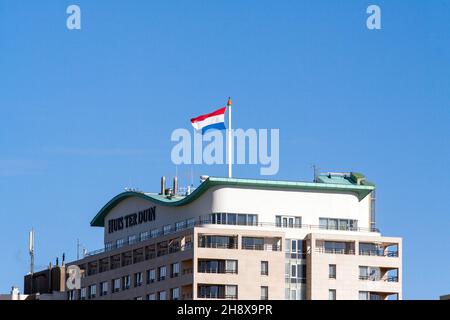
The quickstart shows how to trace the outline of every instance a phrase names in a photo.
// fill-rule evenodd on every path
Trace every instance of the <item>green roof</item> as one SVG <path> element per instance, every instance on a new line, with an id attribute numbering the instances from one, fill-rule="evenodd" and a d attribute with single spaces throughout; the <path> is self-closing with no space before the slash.
<path id="1" fill-rule="evenodd" d="M 301 190 L 320 191 L 343 192 L 354 193 L 360 201 L 376 188 L 372 185 L 358 185 L 347 181 L 345 183 L 340 179 L 331 179 L 328 181 L 320 181 L 325 176 L 319 176 L 319 182 L 304 182 L 284 181 L 268 180 L 246 179 L 211 177 L 207 179 L 189 195 L 182 197 L 178 196 L 169 198 L 169 197 L 153 193 L 148 193 L 132 191 L 127 191 L 117 195 L 106 204 L 97 214 L 91 222 L 91 226 L 100 227 L 104 227 L 104 219 L 109 212 L 119 203 L 127 198 L 134 197 L 144 199 L 152 202 L 158 205 L 171 207 L 187 205 L 202 195 L 205 191 L 214 186 L 225 186 L 246 187 L 266 189 L 266 188 L 275 189 Z"/>

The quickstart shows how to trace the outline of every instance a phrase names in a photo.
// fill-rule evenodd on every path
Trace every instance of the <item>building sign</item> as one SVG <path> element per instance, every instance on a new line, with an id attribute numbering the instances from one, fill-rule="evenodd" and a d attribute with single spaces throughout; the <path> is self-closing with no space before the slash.
<path id="1" fill-rule="evenodd" d="M 154 206 L 147 209 L 131 214 L 114 219 L 108 220 L 108 233 L 112 233 L 116 231 L 123 230 L 121 229 L 132 227 L 144 223 L 154 221 L 156 218 L 156 207 Z"/>

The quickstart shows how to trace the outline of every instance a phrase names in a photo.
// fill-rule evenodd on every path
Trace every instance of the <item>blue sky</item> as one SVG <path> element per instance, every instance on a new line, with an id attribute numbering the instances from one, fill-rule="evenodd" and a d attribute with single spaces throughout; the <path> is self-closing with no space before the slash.
<path id="1" fill-rule="evenodd" d="M 170 158 L 172 129 L 190 127 L 189 118 L 222 107 L 230 94 L 234 101 L 233 122 L 236 128 L 280 128 L 280 171 L 273 179 L 312 180 L 312 163 L 325 170 L 360 171 L 377 184 L 377 223 L 383 234 L 404 238 L 404 299 L 435 299 L 450 292 L 450 195 L 450 124 L 450 4 L 445 0 L 423 1 L 197 1 L 26 1 L 0 0 L 0 195 L 0 243 L 3 261 L 0 265 L 0 292 L 8 292 L 12 283 L 22 286 L 24 274 L 28 271 L 27 232 L 33 226 L 36 231 L 36 265 L 41 268 L 65 252 L 69 261 L 75 258 L 77 237 L 90 250 L 102 247 L 102 229 L 89 227 L 89 222 L 104 203 L 128 186 L 157 192 L 161 174 L 171 178 L 176 172 Z M 83 29 L 70 32 L 66 27 L 66 7 L 71 4 L 81 5 Z M 366 28 L 366 7 L 377 3 L 382 9 L 382 30 L 371 31 Z M 194 174 L 227 175 L 226 166 L 194 166 Z M 259 166 L 235 166 L 236 177 L 259 177 Z M 179 166 L 180 184 L 187 184 L 191 166 Z"/>

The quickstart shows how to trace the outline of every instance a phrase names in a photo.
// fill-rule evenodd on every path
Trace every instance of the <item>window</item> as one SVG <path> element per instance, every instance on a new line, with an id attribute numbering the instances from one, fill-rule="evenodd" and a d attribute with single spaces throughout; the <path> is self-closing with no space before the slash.
<path id="1" fill-rule="evenodd" d="M 141 272 L 139 272 L 134 274 L 135 284 L 134 282 L 135 287 L 138 287 L 142 285 L 143 281 L 143 273 Z"/>
<path id="2" fill-rule="evenodd" d="M 328 219 L 328 229 L 333 230 L 337 230 L 338 222 L 338 220 L 336 219 Z"/>
<path id="3" fill-rule="evenodd" d="M 359 279 L 362 280 L 367 280 L 378 281 L 381 279 L 380 268 L 375 267 L 361 266 L 359 268 Z"/>
<path id="4" fill-rule="evenodd" d="M 369 292 L 365 291 L 359 291 L 359 300 L 369 300 Z"/>
<path id="5" fill-rule="evenodd" d="M 114 279 L 113 282 L 113 290 L 114 294 L 115 292 L 119 292 L 120 291 L 121 283 L 121 279 Z"/>
<path id="6" fill-rule="evenodd" d="M 158 229 L 154 229 L 152 230 L 151 231 L 151 238 L 154 238 L 158 236 L 159 231 Z"/>
<path id="7" fill-rule="evenodd" d="M 276 216 L 275 218 L 275 222 L 277 227 L 290 228 L 301 228 L 301 217 L 299 216 Z"/>
<path id="8" fill-rule="evenodd" d="M 237 299 L 238 297 L 238 289 L 236 285 L 214 285 L 204 284 L 200 284 L 199 283 L 197 292 L 199 298 L 231 299 Z"/>
<path id="9" fill-rule="evenodd" d="M 281 227 L 281 216 L 276 216 L 276 227 Z"/>
<path id="10" fill-rule="evenodd" d="M 248 224 L 245 222 L 247 222 L 246 215 L 244 214 L 238 214 L 238 225 L 244 225 Z"/>
<path id="11" fill-rule="evenodd" d="M 155 269 L 151 269 L 147 271 L 147 282 L 148 284 L 151 283 L 155 282 L 156 278 L 156 271 Z"/>
<path id="12" fill-rule="evenodd" d="M 224 248 L 226 249 L 237 248 L 236 237 L 231 236 L 209 235 L 199 235 L 199 247 L 208 248 Z"/>
<path id="13" fill-rule="evenodd" d="M 384 249 L 376 244 L 372 243 L 361 243 L 363 242 L 359 243 L 359 254 L 361 255 L 380 256 L 384 256 Z"/>
<path id="14" fill-rule="evenodd" d="M 296 300 L 297 296 L 297 293 L 295 289 L 292 289 L 291 292 L 291 300 Z"/>
<path id="15" fill-rule="evenodd" d="M 203 259 L 199 259 L 198 262 L 198 272 L 203 273 L 233 273 L 233 274 L 237 273 L 237 260 L 217 260 Z"/>
<path id="16" fill-rule="evenodd" d="M 329 300 L 336 300 L 336 290 L 334 289 L 330 289 L 329 292 Z"/>
<path id="17" fill-rule="evenodd" d="M 96 296 L 96 286 L 95 284 L 90 286 L 89 287 L 89 297 L 90 299 L 94 299 Z"/>
<path id="18" fill-rule="evenodd" d="M 100 296 L 104 296 L 108 294 L 108 282 L 104 281 L 106 282 L 101 282 L 100 285 Z"/>
<path id="19" fill-rule="evenodd" d="M 113 243 L 111 242 L 107 242 L 109 243 L 105 243 L 105 251 L 109 251 L 112 250 L 113 246 Z"/>
<path id="20" fill-rule="evenodd" d="M 193 218 L 189 219 L 187 221 L 187 227 L 190 228 L 194 226 L 195 224 L 195 219 Z"/>
<path id="21" fill-rule="evenodd" d="M 332 279 L 336 279 L 336 265 L 334 264 L 330 264 L 329 267 L 329 278 Z"/>
<path id="22" fill-rule="evenodd" d="M 131 284 L 131 276 L 129 275 L 127 275 L 122 278 L 123 284 L 123 290 L 126 290 L 130 288 Z"/>
<path id="23" fill-rule="evenodd" d="M 231 213 L 227 214 L 227 224 L 232 225 L 236 225 L 237 219 L 237 215 L 235 214 L 229 214 Z"/>
<path id="24" fill-rule="evenodd" d="M 269 272 L 268 267 L 269 269 L 268 261 L 261 261 L 261 275 L 268 275 Z"/>
<path id="25" fill-rule="evenodd" d="M 156 300 L 156 294 L 154 293 L 149 294 L 147 296 L 147 300 Z"/>
<path id="26" fill-rule="evenodd" d="M 297 245 L 297 241 L 296 240 L 292 240 L 291 245 L 291 252 L 296 252 L 297 248 L 296 250 Z"/>
<path id="27" fill-rule="evenodd" d="M 228 299 L 237 299 L 237 286 L 235 285 L 227 285 L 226 288 L 226 293 L 225 298 Z"/>
<path id="28" fill-rule="evenodd" d="M 166 291 L 162 291 L 158 293 L 159 299 L 160 300 L 166 300 Z"/>
<path id="29" fill-rule="evenodd" d="M 166 266 L 162 266 L 158 268 L 158 272 L 159 276 L 158 277 L 158 281 L 160 281 L 165 280 L 166 276 Z"/>
<path id="30" fill-rule="evenodd" d="M 123 247 L 124 243 L 124 239 L 117 239 L 116 242 L 116 247 L 119 248 Z"/>
<path id="31" fill-rule="evenodd" d="M 172 225 L 166 225 L 164 226 L 163 227 L 163 235 L 166 235 L 170 233 L 172 229 Z"/>
<path id="32" fill-rule="evenodd" d="M 264 238 L 254 237 L 242 237 L 242 249 L 259 250 L 264 250 L 264 244 L 265 240 Z"/>
<path id="33" fill-rule="evenodd" d="M 306 281 L 306 265 L 304 264 L 296 264 L 294 263 L 290 265 L 290 282 L 293 283 L 305 283 Z M 289 268 L 289 264 L 287 264 L 287 268 Z M 289 278 L 289 273 L 287 275 Z"/>
<path id="34" fill-rule="evenodd" d="M 369 278 L 369 268 L 366 266 L 359 266 L 359 279 L 362 280 L 368 280 Z"/>
<path id="35" fill-rule="evenodd" d="M 247 225 L 253 226 L 257 225 L 257 215 L 254 215 L 250 214 L 248 215 L 247 216 Z"/>
<path id="36" fill-rule="evenodd" d="M 357 220 L 350 219 L 346 219 L 324 218 L 320 218 L 319 221 L 319 227 L 322 229 L 336 230 L 357 231 Z"/>
<path id="37" fill-rule="evenodd" d="M 325 253 L 342 254 L 354 254 L 354 243 L 350 242 L 341 242 L 329 241 L 325 241 L 324 244 L 324 249 Z"/>
<path id="38" fill-rule="evenodd" d="M 137 239 L 136 235 L 132 235 L 128 237 L 128 244 L 133 244 L 137 242 L 137 240 L 136 242 Z"/>
<path id="39" fill-rule="evenodd" d="M 150 238 L 150 233 L 151 232 L 148 231 L 140 233 L 140 240 L 141 242 L 146 240 Z"/>
<path id="40" fill-rule="evenodd" d="M 319 221 L 319 225 L 320 229 L 327 229 L 327 227 L 328 219 L 324 218 L 320 218 Z"/>
<path id="41" fill-rule="evenodd" d="M 176 231 L 183 230 L 186 226 L 186 221 L 180 221 L 182 222 L 177 222 L 175 225 L 175 229 Z"/>
<path id="42" fill-rule="evenodd" d="M 174 300 L 178 300 L 179 298 L 180 293 L 180 289 L 178 288 L 173 288 L 171 291 L 171 299 Z"/>
<path id="43" fill-rule="evenodd" d="M 174 278 L 172 277 L 177 277 L 179 275 L 180 271 L 180 264 L 178 263 L 173 263 L 171 266 L 171 277 Z"/>
<path id="44" fill-rule="evenodd" d="M 287 240 L 287 241 L 286 245 L 288 250 L 286 251 L 290 252 L 291 259 L 300 259 L 304 258 L 303 255 L 303 240 L 299 240 L 293 239 L 291 240 Z"/>
<path id="45" fill-rule="evenodd" d="M 261 300 L 268 300 L 268 287 L 266 286 L 261 286 Z"/>
<path id="46" fill-rule="evenodd" d="M 233 274 L 238 272 L 237 269 L 237 260 L 226 260 L 225 271 L 225 273 L 233 273 Z"/>
<path id="47" fill-rule="evenodd" d="M 257 225 L 257 215 L 253 214 L 245 214 L 223 213 L 212 213 L 205 219 L 207 223 L 215 224 L 240 225 L 246 225 L 253 226 Z"/>
<path id="48" fill-rule="evenodd" d="M 75 300 L 75 295 L 76 291 L 74 290 L 69 290 L 68 293 L 68 300 Z"/>
<path id="49" fill-rule="evenodd" d="M 286 289 L 285 294 L 286 299 L 289 300 L 306 300 L 306 291 L 304 286 L 303 286 L 292 289 Z"/>
<path id="50" fill-rule="evenodd" d="M 80 300 L 86 300 L 87 290 L 86 288 L 81 288 L 80 293 Z"/>

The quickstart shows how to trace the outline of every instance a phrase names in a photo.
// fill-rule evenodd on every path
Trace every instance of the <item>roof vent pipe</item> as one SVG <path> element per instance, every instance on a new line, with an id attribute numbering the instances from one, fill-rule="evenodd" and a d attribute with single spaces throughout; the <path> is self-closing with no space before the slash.
<path id="1" fill-rule="evenodd" d="M 161 179 L 161 195 L 164 196 L 166 191 L 166 180 L 165 176 L 162 176 Z"/>
<path id="2" fill-rule="evenodd" d="M 178 191 L 178 179 L 176 175 L 173 179 L 173 195 L 176 196 Z"/>

